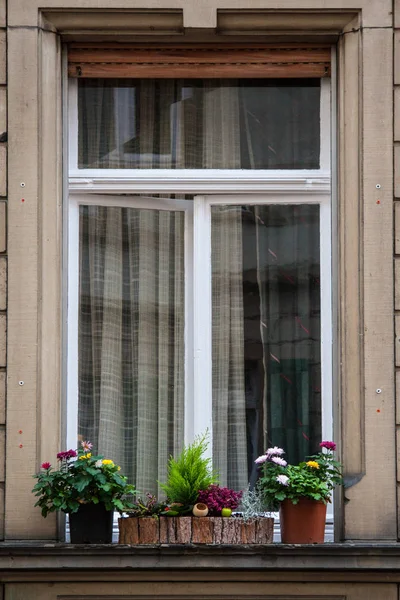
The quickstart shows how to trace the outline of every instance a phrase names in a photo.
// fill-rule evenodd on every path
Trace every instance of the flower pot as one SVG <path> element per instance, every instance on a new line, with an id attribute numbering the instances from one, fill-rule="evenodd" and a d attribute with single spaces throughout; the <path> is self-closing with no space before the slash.
<path id="1" fill-rule="evenodd" d="M 104 504 L 90 504 L 81 505 L 76 513 L 69 513 L 70 540 L 72 544 L 108 544 L 112 543 L 113 525 L 113 510 L 107 511 Z"/>
<path id="2" fill-rule="evenodd" d="M 132 545 L 151 544 L 210 544 L 214 545 L 223 544 L 271 544 L 273 540 L 273 529 L 274 519 L 269 517 L 262 517 L 246 522 L 242 518 L 234 517 L 227 518 L 221 517 L 192 517 L 186 516 L 174 517 L 160 516 L 159 518 L 149 517 L 142 518 L 134 517 L 122 517 L 118 519 L 119 531 L 119 543 Z"/>
<path id="3" fill-rule="evenodd" d="M 300 544 L 323 543 L 324 539 L 326 514 L 326 504 L 303 497 L 299 499 L 298 503 L 294 504 L 289 500 L 285 500 L 281 503 L 280 510 L 280 517 L 281 539 L 282 543 L 291 544 Z"/>
<path id="4" fill-rule="evenodd" d="M 192 511 L 194 516 L 197 517 L 204 517 L 208 515 L 209 509 L 206 504 L 202 503 L 199 503 L 195 504 Z"/>

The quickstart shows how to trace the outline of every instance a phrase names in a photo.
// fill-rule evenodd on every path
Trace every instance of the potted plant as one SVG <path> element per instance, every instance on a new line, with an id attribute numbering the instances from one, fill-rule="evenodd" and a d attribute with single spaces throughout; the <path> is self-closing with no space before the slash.
<path id="1" fill-rule="evenodd" d="M 129 512 L 128 516 L 119 519 L 119 542 L 126 544 L 261 544 L 271 543 L 273 538 L 273 519 L 257 515 L 261 518 L 248 520 L 231 512 L 237 509 L 242 498 L 242 493 L 216 484 L 217 474 L 211 470 L 211 460 L 204 456 L 207 445 L 207 434 L 195 439 L 194 443 L 185 447 L 177 458 L 171 457 L 169 461 L 167 482 L 160 485 L 168 497 L 164 504 L 157 501 L 154 496 L 148 495 L 144 502 L 139 498 Z"/>
<path id="2" fill-rule="evenodd" d="M 243 494 L 242 490 L 237 492 L 226 487 L 222 487 L 217 484 L 211 484 L 207 489 L 198 491 L 198 495 L 197 502 L 205 505 L 208 509 L 208 514 L 211 516 L 219 516 L 228 517 L 232 515 L 232 511 L 237 509 L 241 501 Z"/>
<path id="3" fill-rule="evenodd" d="M 177 458 L 171 456 L 168 463 L 168 469 L 167 482 L 159 485 L 166 495 L 166 503 L 142 503 L 142 508 L 136 506 L 128 518 L 119 518 L 119 543 L 144 544 L 173 543 L 190 543 L 192 539 L 192 511 L 197 501 L 200 489 L 207 489 L 218 477 L 211 467 L 211 459 L 203 457 L 208 445 L 207 432 L 202 436 L 198 436 L 193 443 L 185 446 Z M 156 517 L 157 519 L 145 519 L 146 515 Z M 161 508 L 154 512 L 156 506 Z"/>
<path id="4" fill-rule="evenodd" d="M 168 463 L 167 483 L 159 485 L 166 495 L 168 502 L 177 505 L 182 505 L 179 514 L 188 514 L 192 513 L 193 508 L 198 500 L 199 490 L 205 490 L 218 480 L 218 475 L 211 467 L 211 459 L 204 456 L 208 446 L 208 432 L 196 438 L 193 443 L 185 446 L 177 458 L 171 456 Z"/>
<path id="5" fill-rule="evenodd" d="M 127 496 L 135 493 L 134 485 L 128 484 L 126 477 L 120 474 L 120 467 L 110 459 L 106 459 L 102 456 L 92 454 L 92 444 L 88 442 L 82 442 L 78 450 L 71 449 L 57 454 L 58 468 L 54 469 L 50 463 L 46 462 L 41 465 L 41 471 L 33 476 L 38 480 L 32 491 L 38 499 L 35 505 L 40 507 L 43 517 L 54 511 L 60 511 L 69 514 L 70 536 L 72 543 L 112 543 L 113 513 L 114 509 L 121 511 L 133 504 L 123 499 Z"/>
<path id="6" fill-rule="evenodd" d="M 262 468 L 262 475 L 260 479 L 260 486 L 265 500 L 273 510 L 280 509 L 281 538 L 283 543 L 322 543 L 324 539 L 326 512 L 326 504 L 331 501 L 331 495 L 335 486 L 342 483 L 341 464 L 334 459 L 335 443 L 330 441 L 324 441 L 320 443 L 321 451 L 316 455 L 309 457 L 309 460 L 301 462 L 297 465 L 288 465 L 283 456 L 285 451 L 279 447 L 270 448 L 254 461 Z"/>

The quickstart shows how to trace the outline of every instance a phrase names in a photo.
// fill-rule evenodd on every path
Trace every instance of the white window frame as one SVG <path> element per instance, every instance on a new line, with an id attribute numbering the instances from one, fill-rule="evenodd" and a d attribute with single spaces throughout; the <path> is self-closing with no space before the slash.
<path id="1" fill-rule="evenodd" d="M 77 435 L 78 397 L 78 371 L 79 205 L 91 204 L 176 210 L 185 209 L 185 439 L 185 443 L 192 441 L 194 436 L 208 428 L 212 437 L 212 418 L 211 299 L 211 207 L 220 204 L 320 204 L 321 317 L 321 389 L 322 433 L 323 439 L 332 439 L 332 322 L 331 173 L 331 107 L 334 88 L 328 79 L 321 79 L 320 132 L 320 170 L 252 170 L 120 169 L 77 169 L 78 144 L 77 79 L 70 79 L 68 88 L 69 140 L 69 157 L 68 248 L 67 284 L 68 294 L 66 349 L 68 377 L 66 382 L 67 412 L 67 447 L 75 447 Z M 154 199 L 153 194 L 191 194 L 196 197 L 194 202 Z M 332 505 L 328 505 L 328 518 L 332 518 Z M 129 197 L 129 194 L 142 194 L 143 198 Z"/>

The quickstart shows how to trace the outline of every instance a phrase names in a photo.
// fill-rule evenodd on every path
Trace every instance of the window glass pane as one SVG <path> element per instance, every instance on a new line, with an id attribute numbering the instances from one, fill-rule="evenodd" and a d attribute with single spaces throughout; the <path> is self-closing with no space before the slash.
<path id="1" fill-rule="evenodd" d="M 320 141 L 320 80 L 225 80 L 221 79 L 197 80 L 124 80 L 80 79 L 78 96 L 79 132 L 78 168 L 218 169 L 319 169 Z"/>
<path id="2" fill-rule="evenodd" d="M 157 481 L 165 481 L 168 456 L 179 452 L 183 440 L 184 406 L 184 212 L 176 211 L 94 206 L 80 206 L 80 292 L 79 315 L 79 394 L 78 431 L 80 439 L 90 439 L 98 451 L 118 462 L 139 490 L 156 492 Z"/>
<path id="3" fill-rule="evenodd" d="M 253 485 L 258 477 L 254 460 L 270 446 L 277 445 L 285 448 L 289 462 L 296 462 L 317 451 L 321 436 L 320 288 L 319 205 L 265 205 L 261 206 L 214 206 L 212 211 L 213 405 L 213 454 L 215 466 L 221 475 L 221 482 L 236 489 L 243 489 L 249 480 Z"/>

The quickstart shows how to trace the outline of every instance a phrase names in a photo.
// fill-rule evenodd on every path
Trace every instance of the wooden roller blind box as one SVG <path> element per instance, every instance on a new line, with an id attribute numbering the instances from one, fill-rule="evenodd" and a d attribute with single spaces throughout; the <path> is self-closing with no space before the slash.
<path id="1" fill-rule="evenodd" d="M 275 78 L 318 78 L 330 76 L 331 47 L 327 45 L 285 44 L 265 45 L 260 43 L 248 45 L 215 44 L 177 45 L 151 45 L 103 43 L 71 43 L 68 49 L 68 71 L 70 77 L 99 78 Z"/>

